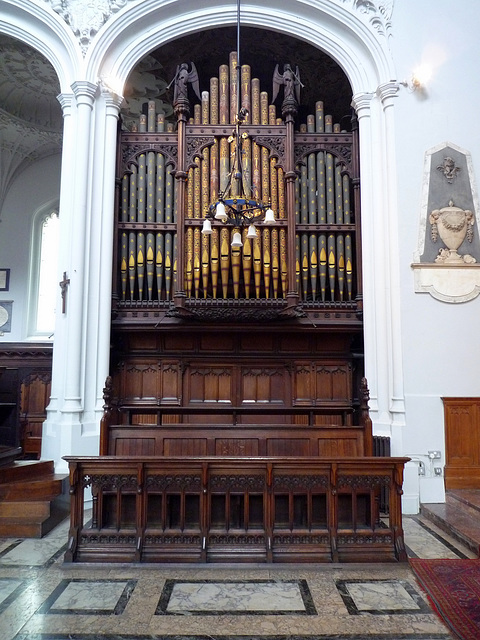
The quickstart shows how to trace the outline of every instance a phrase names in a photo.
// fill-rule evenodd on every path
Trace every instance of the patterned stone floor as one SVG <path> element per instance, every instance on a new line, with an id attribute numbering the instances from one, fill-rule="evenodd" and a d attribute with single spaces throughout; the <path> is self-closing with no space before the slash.
<path id="1" fill-rule="evenodd" d="M 62 563 L 69 523 L 64 522 L 42 540 L 0 539 L 0 640 L 355 640 L 450 640 L 449 633 L 433 612 L 407 564 L 276 565 L 67 565 Z M 405 540 L 410 557 L 472 557 L 471 553 L 420 517 L 404 517 Z"/>

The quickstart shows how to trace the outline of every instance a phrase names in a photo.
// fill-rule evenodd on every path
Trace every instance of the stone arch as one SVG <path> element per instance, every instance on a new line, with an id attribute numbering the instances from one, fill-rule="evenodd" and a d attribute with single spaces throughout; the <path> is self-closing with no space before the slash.
<path id="1" fill-rule="evenodd" d="M 66 23 L 52 10 L 37 3 L 24 3 L 29 5 L 24 9 L 22 2 L 13 4 L 4 4 L 2 8 L 2 18 L 0 22 L 0 31 L 29 45 L 39 51 L 52 65 L 59 79 L 61 92 L 71 92 L 71 84 L 79 77 L 82 61 L 81 50 L 73 34 Z"/>
<path id="2" fill-rule="evenodd" d="M 311 44 L 331 56 L 345 72 L 350 82 L 354 93 L 372 93 L 383 83 L 391 81 L 394 72 L 386 35 L 374 27 L 373 22 L 367 23 L 357 9 L 348 9 L 329 0 L 322 0 L 314 5 L 294 0 L 284 9 L 267 1 L 257 0 L 241 6 L 241 24 L 287 33 Z M 115 30 L 102 30 L 86 57 L 86 78 L 93 82 L 100 76 L 116 78 L 122 85 L 135 64 L 152 50 L 171 40 L 209 28 L 236 24 L 236 7 L 220 4 L 199 9 L 193 2 L 181 3 L 182 11 L 178 12 L 178 3 L 168 3 L 164 1 L 156 4 L 144 3 L 127 8 L 115 17 Z M 292 13 L 296 19 L 292 21 Z"/>

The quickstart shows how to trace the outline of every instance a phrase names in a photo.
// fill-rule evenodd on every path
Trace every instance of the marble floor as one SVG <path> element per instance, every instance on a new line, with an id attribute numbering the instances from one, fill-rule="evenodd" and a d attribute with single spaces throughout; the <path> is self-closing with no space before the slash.
<path id="1" fill-rule="evenodd" d="M 62 563 L 69 522 L 64 522 L 41 540 L 0 539 L 0 640 L 361 640 L 450 640 L 451 636 L 433 612 L 407 564 L 235 565 L 70 565 Z M 471 553 L 426 520 L 416 517 L 404 517 L 405 540 L 410 558 L 473 557 Z"/>

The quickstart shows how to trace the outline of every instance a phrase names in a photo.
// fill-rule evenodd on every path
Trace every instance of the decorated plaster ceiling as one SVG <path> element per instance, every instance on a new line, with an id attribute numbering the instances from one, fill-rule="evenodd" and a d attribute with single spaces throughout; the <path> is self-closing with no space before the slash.
<path id="1" fill-rule="evenodd" d="M 0 45 L 0 103 L 2 110 L 19 120 L 27 124 L 46 131 L 61 132 L 62 128 L 62 117 L 61 108 L 56 98 L 60 91 L 58 79 L 52 66 L 39 52 L 20 42 L 4 35 Z"/>
<path id="2" fill-rule="evenodd" d="M 39 52 L 15 39 L 3 35 L 0 44 L 0 209 L 9 187 L 16 176 L 31 163 L 43 157 L 59 153 L 61 149 L 63 121 L 61 107 L 56 98 L 59 92 L 59 82 L 53 67 Z"/>

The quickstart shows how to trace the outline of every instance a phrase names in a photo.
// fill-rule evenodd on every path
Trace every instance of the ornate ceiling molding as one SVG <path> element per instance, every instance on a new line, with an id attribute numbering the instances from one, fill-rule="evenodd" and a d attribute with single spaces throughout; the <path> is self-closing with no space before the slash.
<path id="1" fill-rule="evenodd" d="M 363 20 L 368 23 L 371 28 L 379 35 L 385 37 L 391 36 L 392 22 L 392 17 L 394 5 L 394 0 L 337 0 L 341 5 L 349 7 L 353 11 L 358 12 Z"/>
<path id="2" fill-rule="evenodd" d="M 94 2 L 86 2 L 82 0 L 45 0 L 56 13 L 60 15 L 71 28 L 73 32 L 78 39 L 84 56 L 93 38 L 104 24 L 109 20 L 111 16 L 121 10 L 130 0 L 98 0 Z M 394 0 L 335 0 L 339 4 L 348 8 L 353 12 L 357 12 L 366 23 L 380 36 L 387 37 L 391 34 L 391 19 L 393 11 Z"/>
<path id="3" fill-rule="evenodd" d="M 83 0 L 46 0 L 51 6 L 54 11 L 60 15 L 71 28 L 73 32 L 79 41 L 84 56 L 93 38 L 114 13 L 116 13 L 126 5 L 129 0 L 97 0 L 94 2 L 86 2 Z"/>
<path id="4" fill-rule="evenodd" d="M 62 132 L 45 131 L 16 118 L 0 109 L 0 211 L 7 192 L 15 176 L 30 164 L 37 160 L 60 152 L 62 143 Z"/>

